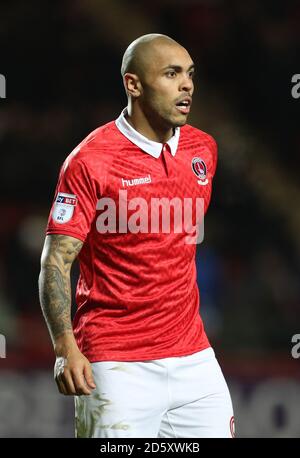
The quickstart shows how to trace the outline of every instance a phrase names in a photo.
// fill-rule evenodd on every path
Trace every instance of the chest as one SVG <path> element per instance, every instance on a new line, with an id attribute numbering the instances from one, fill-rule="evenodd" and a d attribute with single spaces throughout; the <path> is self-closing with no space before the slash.
<path id="1" fill-rule="evenodd" d="M 206 207 L 210 198 L 212 182 L 213 164 L 213 159 L 210 150 L 206 147 L 197 146 L 197 148 L 179 148 L 174 158 L 169 151 L 163 152 L 158 159 L 135 148 L 133 148 L 125 153 L 121 151 L 114 159 L 107 174 L 105 193 L 105 197 L 109 197 L 113 199 L 117 199 L 120 191 L 126 191 L 127 199 L 129 200 L 138 198 L 143 199 L 148 203 L 152 198 L 181 199 L 190 199 L 203 198 Z"/>

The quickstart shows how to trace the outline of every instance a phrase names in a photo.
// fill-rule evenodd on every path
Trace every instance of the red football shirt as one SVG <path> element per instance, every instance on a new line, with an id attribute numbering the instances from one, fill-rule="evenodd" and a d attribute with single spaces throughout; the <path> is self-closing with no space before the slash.
<path id="1" fill-rule="evenodd" d="M 168 202 L 175 197 L 179 203 L 186 199 L 194 205 L 197 199 L 203 199 L 205 212 L 209 204 L 212 182 L 216 167 L 217 153 L 216 143 L 211 136 L 189 125 L 175 129 L 175 133 L 165 146 L 147 139 L 132 128 L 125 119 L 124 110 L 118 119 L 96 129 L 67 157 L 61 169 L 46 234 L 63 234 L 77 238 L 84 242 L 79 256 L 80 274 L 76 292 L 77 311 L 73 323 L 75 338 L 82 353 L 92 362 L 108 360 L 131 361 L 148 360 L 192 354 L 210 346 L 199 313 L 199 295 L 196 279 L 195 252 L 196 244 L 186 242 L 187 230 L 175 228 L 175 211 L 170 210 L 171 219 L 169 229 L 164 227 L 161 207 L 158 215 L 152 212 L 152 202 L 165 198 Z M 196 205 L 192 206 L 194 223 Z M 159 226 L 150 223 L 155 218 Z"/>

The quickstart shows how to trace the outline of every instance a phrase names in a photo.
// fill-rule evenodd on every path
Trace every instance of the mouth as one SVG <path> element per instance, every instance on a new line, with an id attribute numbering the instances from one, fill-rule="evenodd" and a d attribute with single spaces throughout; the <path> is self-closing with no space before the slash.
<path id="1" fill-rule="evenodd" d="M 192 103 L 192 101 L 191 97 L 185 97 L 176 103 L 176 109 L 181 113 L 186 115 L 190 112 L 190 108 Z"/>

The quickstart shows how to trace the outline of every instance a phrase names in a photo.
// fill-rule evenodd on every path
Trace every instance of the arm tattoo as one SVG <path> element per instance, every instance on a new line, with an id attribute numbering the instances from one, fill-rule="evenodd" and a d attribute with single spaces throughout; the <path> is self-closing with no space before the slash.
<path id="1" fill-rule="evenodd" d="M 81 249 L 83 243 L 79 240 L 72 237 L 61 235 L 51 235 L 46 238 L 45 245 L 42 256 L 42 266 L 39 281 L 40 302 L 43 313 L 49 329 L 50 334 L 53 340 L 60 335 L 68 332 L 72 332 L 71 313 L 71 297 L 70 272 L 72 264 Z"/>

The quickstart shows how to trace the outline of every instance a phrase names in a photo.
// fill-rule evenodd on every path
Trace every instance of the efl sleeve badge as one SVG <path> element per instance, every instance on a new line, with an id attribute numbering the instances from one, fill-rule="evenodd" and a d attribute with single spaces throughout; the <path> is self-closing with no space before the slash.
<path id="1" fill-rule="evenodd" d="M 56 198 L 55 203 L 53 208 L 52 217 L 54 221 L 60 224 L 64 224 L 71 220 L 73 215 L 74 209 L 77 203 L 77 199 L 76 195 L 64 193 L 59 192 Z"/>

